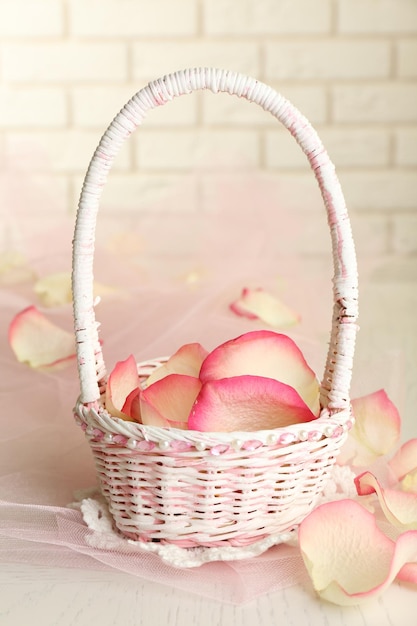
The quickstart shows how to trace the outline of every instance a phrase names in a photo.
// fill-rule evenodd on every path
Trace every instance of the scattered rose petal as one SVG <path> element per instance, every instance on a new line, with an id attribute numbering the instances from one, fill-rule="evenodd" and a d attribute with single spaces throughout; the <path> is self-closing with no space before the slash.
<path id="1" fill-rule="evenodd" d="M 34 306 L 30 306 L 15 316 L 9 327 L 9 343 L 19 362 L 25 363 L 34 368 L 53 369 L 64 367 L 75 357 L 75 342 L 73 334 L 62 329 L 50 321 Z"/>
<path id="2" fill-rule="evenodd" d="M 33 280 L 35 276 L 35 272 L 33 270 L 28 264 L 24 256 L 17 252 L 11 251 L 7 252 L 0 253 L 0 284 L 5 285 L 14 285 L 19 284 Z"/>
<path id="3" fill-rule="evenodd" d="M 315 416 L 293 388 L 276 380 L 254 376 L 239 376 L 210 381 L 204 384 L 192 410 L 188 423 L 189 429 L 201 431 L 252 431 L 266 429 L 272 429 L 300 422 L 307 422 L 313 420 Z"/>
<path id="4" fill-rule="evenodd" d="M 193 377 L 198 377 L 202 363 L 209 353 L 198 343 L 191 343 L 183 346 L 174 354 L 170 357 L 166 363 L 156 369 L 149 377 L 146 382 L 146 387 L 148 387 L 157 381 L 171 374 L 180 374 Z"/>
<path id="5" fill-rule="evenodd" d="M 34 286 L 34 290 L 43 306 L 50 307 L 61 306 L 70 303 L 72 300 L 71 274 L 67 272 L 58 272 L 43 277 L 36 282 Z M 118 290 L 107 285 L 94 281 L 94 293 L 95 297 L 101 297 L 112 294 L 118 293 Z"/>
<path id="6" fill-rule="evenodd" d="M 388 488 L 383 488 L 375 476 L 370 472 L 365 472 L 355 478 L 355 483 L 359 496 L 376 493 L 381 507 L 388 521 L 395 526 L 407 530 L 417 530 L 417 494 Z"/>
<path id="7" fill-rule="evenodd" d="M 250 319 L 258 319 L 275 328 L 284 328 L 292 326 L 300 322 L 300 316 L 297 314 L 275 297 L 261 288 L 255 289 L 244 288 L 239 299 L 234 302 L 230 305 L 230 309 L 237 315 L 246 317 Z"/>
<path id="8" fill-rule="evenodd" d="M 109 376 L 106 387 L 106 395 L 105 402 L 107 411 L 112 415 L 130 421 L 134 419 L 122 412 L 124 406 L 127 398 L 132 391 L 136 390 L 139 386 L 139 378 L 137 370 L 137 364 L 132 354 L 126 360 L 118 362 Z"/>
<path id="9" fill-rule="evenodd" d="M 187 429 L 187 420 L 196 398 L 201 388 L 201 383 L 198 378 L 180 374 L 171 374 L 154 383 L 141 392 L 140 397 L 140 409 L 143 424 L 159 426 L 172 426 L 178 428 Z"/>
<path id="10" fill-rule="evenodd" d="M 352 408 L 355 419 L 355 423 L 350 432 L 348 440 L 341 452 L 338 463 L 343 464 L 348 462 L 352 465 L 357 467 L 369 465 L 379 457 L 384 455 L 391 451 L 397 443 L 400 435 L 401 419 L 397 409 L 383 389 L 352 401 Z"/>
<path id="11" fill-rule="evenodd" d="M 71 279 L 71 275 L 67 272 L 61 272 L 48 275 L 39 279 L 34 285 L 34 290 L 42 304 L 47 307 L 60 306 L 72 302 Z"/>
<path id="12" fill-rule="evenodd" d="M 397 576 L 398 580 L 416 585 L 417 585 L 417 562 L 415 563 L 408 563 L 403 566 L 399 572 Z"/>
<path id="13" fill-rule="evenodd" d="M 302 555 L 315 589 L 322 598 L 339 605 L 356 605 L 367 599 L 380 595 L 391 583 L 397 577 L 410 582 L 417 582 L 415 566 L 417 562 L 417 532 L 409 531 L 401 535 L 396 543 L 387 537 L 378 529 L 374 516 L 353 500 L 340 500 L 320 506 L 305 518 L 299 528 L 299 542 Z"/>
<path id="14" fill-rule="evenodd" d="M 319 396 L 319 387 L 317 379 L 314 373 L 307 364 L 300 350 L 292 340 L 285 335 L 263 330 L 250 332 L 223 344 L 211 352 L 203 362 L 200 373 L 200 378 L 203 382 L 248 375 L 270 378 L 290 386 L 295 389 L 316 417 L 320 413 Z"/>
<path id="15" fill-rule="evenodd" d="M 388 464 L 391 470 L 397 479 L 398 482 L 402 481 L 402 486 L 405 490 L 414 491 L 417 493 L 417 437 L 408 441 L 400 447 L 389 462 Z"/>

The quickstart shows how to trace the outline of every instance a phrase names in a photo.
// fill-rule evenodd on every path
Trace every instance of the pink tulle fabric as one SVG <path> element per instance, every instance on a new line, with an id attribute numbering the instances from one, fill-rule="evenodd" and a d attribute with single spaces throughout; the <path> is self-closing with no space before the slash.
<path id="1" fill-rule="evenodd" d="M 193 569 L 176 569 L 162 562 L 158 555 L 120 552 L 92 547 L 86 538 L 93 533 L 83 521 L 82 513 L 67 505 L 82 497 L 82 491 L 95 486 L 96 480 L 92 458 L 83 433 L 72 420 L 72 408 L 78 392 L 78 382 L 75 363 L 58 372 L 45 373 L 32 370 L 16 361 L 7 343 L 5 330 L 14 314 L 27 303 L 23 297 L 14 295 L 10 290 L 1 290 L 1 358 L 0 399 L 2 410 L 0 441 L 0 561 L 29 563 L 63 567 L 102 569 L 114 568 L 144 579 L 162 583 L 225 601 L 240 603 L 272 590 L 301 582 L 307 577 L 298 549 L 286 546 L 277 546 L 260 556 L 242 561 L 209 563 Z M 131 336 L 140 338 L 142 328 L 140 310 L 144 299 L 130 294 L 130 311 L 117 300 L 101 306 L 107 329 L 103 337 L 105 347 L 111 361 L 117 349 L 122 357 L 132 349 Z M 70 307 L 52 314 L 53 319 L 65 326 L 70 324 Z M 159 293 L 152 305 L 159 306 Z M 173 301 L 170 310 L 173 316 L 175 311 Z"/>
<path id="2" fill-rule="evenodd" d="M 191 214 L 141 217 L 137 230 L 125 228 L 119 240 L 113 236 L 119 222 L 102 220 L 103 232 L 99 236 L 106 245 L 98 248 L 96 258 L 96 279 L 118 289 L 115 293 L 104 297 L 97 310 L 106 361 L 109 370 L 120 360 L 133 353 L 138 361 L 171 354 L 185 343 L 198 341 L 210 350 L 221 342 L 263 325 L 233 315 L 228 308 L 244 287 L 275 287 L 281 273 L 285 303 L 301 313 L 303 320 L 290 334 L 297 342 L 310 364 L 320 376 L 324 361 L 331 320 L 331 258 L 329 252 L 327 261 L 299 266 L 295 255 L 286 249 L 277 252 L 275 223 L 281 232 L 280 243 L 289 246 L 297 236 L 298 224 L 276 212 L 275 222 L 271 222 L 271 213 L 276 210 L 276 198 L 267 188 L 263 196 L 256 195 L 256 212 L 251 206 L 255 186 L 243 188 L 235 210 L 226 213 L 222 210 L 199 221 Z M 80 511 L 70 505 L 97 484 L 91 455 L 83 434 L 71 417 L 79 389 L 75 361 L 61 371 L 39 372 L 17 362 L 8 344 L 7 329 L 14 315 L 30 304 L 39 305 L 30 280 L 22 283 L 0 285 L 0 561 L 29 563 L 63 567 L 119 570 L 145 580 L 154 581 L 227 602 L 242 603 L 279 588 L 304 582 L 308 576 L 297 548 L 282 545 L 273 547 L 261 556 L 239 561 L 209 563 L 193 569 L 175 569 L 153 554 L 97 548 L 88 539 L 94 531 L 88 528 Z M 54 229 L 41 227 L 22 209 L 12 230 L 19 233 L 18 247 L 39 276 L 58 271 L 70 271 L 72 220 L 59 220 Z M 42 310 L 54 322 L 72 331 L 71 305 Z M 219 194 L 225 204 L 230 194 L 222 187 Z"/>

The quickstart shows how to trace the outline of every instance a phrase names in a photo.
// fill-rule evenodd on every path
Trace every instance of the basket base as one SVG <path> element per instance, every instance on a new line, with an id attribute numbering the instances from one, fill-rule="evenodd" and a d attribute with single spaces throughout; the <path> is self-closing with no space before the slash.
<path id="1" fill-rule="evenodd" d="M 189 568 L 198 567 L 205 563 L 217 561 L 229 561 L 247 559 L 261 554 L 273 546 L 284 543 L 293 545 L 296 541 L 296 530 L 289 532 L 269 536 L 246 546 L 203 547 L 189 548 L 184 548 L 171 544 L 165 544 L 161 542 L 145 542 L 128 539 L 121 534 L 115 527 L 106 500 L 97 490 L 89 497 L 82 500 L 78 505 L 83 516 L 84 521 L 89 528 L 94 531 L 87 539 L 88 544 L 93 547 L 106 550 L 115 550 L 126 553 L 139 552 L 145 552 L 157 554 L 163 562 L 178 568 Z"/>

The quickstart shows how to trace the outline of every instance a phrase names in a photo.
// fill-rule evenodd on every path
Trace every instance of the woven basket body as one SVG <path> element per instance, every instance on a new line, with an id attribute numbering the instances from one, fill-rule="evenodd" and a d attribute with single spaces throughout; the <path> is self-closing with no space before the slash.
<path id="1" fill-rule="evenodd" d="M 151 83 L 130 100 L 109 126 L 94 155 L 85 179 L 78 209 L 73 254 L 74 319 L 81 392 L 75 411 L 76 418 L 85 432 L 94 456 L 101 488 L 106 499 L 116 528 L 129 539 L 175 545 L 183 548 L 198 547 L 216 548 L 248 546 L 271 536 L 275 543 L 285 539 L 312 509 L 327 480 L 332 466 L 352 424 L 349 394 L 357 315 L 357 272 L 353 241 L 343 195 L 332 165 L 317 135 L 308 122 L 287 100 L 267 86 L 249 77 L 222 70 L 202 68 L 181 71 Z M 106 372 L 95 320 L 93 294 L 93 264 L 95 229 L 100 196 L 113 160 L 125 139 L 140 125 L 148 110 L 164 104 L 177 96 L 205 88 L 243 97 L 263 107 L 286 126 L 307 156 L 320 187 L 328 217 L 334 260 L 334 309 L 328 356 L 321 385 L 321 413 L 316 421 L 269 431 L 222 433 L 207 433 L 152 427 L 124 421 L 108 414 L 101 400 L 106 384 Z M 160 361 L 138 365 L 140 375 L 145 379 Z"/>

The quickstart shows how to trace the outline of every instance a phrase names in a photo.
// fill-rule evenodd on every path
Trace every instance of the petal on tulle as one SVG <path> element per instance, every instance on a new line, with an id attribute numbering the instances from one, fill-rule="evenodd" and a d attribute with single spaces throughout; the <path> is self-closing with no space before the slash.
<path id="1" fill-rule="evenodd" d="M 172 425 L 178 427 L 187 428 L 187 421 L 192 407 L 201 388 L 201 383 L 199 379 L 195 377 L 179 374 L 170 374 L 146 388 L 140 395 L 140 405 L 141 409 L 142 423 L 149 425 L 166 426 Z"/>
<path id="2" fill-rule="evenodd" d="M 251 319 L 258 319 L 275 328 L 285 328 L 293 326 L 300 322 L 300 316 L 284 304 L 274 296 L 261 288 L 255 289 L 244 288 L 240 297 L 230 305 L 230 309 L 236 314 Z"/>
<path id="3" fill-rule="evenodd" d="M 407 475 L 417 473 L 417 437 L 408 441 L 401 446 L 389 462 L 389 466 L 399 482 L 407 477 Z"/>
<path id="4" fill-rule="evenodd" d="M 254 376 L 239 376 L 212 381 L 208 381 L 204 384 L 191 412 L 188 424 L 190 429 L 201 431 L 251 431 L 277 428 L 282 426 L 314 420 L 315 416 L 292 387 L 272 379 Z"/>
<path id="5" fill-rule="evenodd" d="M 34 290 L 43 306 L 47 307 L 62 306 L 72 301 L 71 274 L 68 272 L 60 272 L 47 275 L 37 280 L 34 286 Z M 94 281 L 94 295 L 100 297 L 117 293 L 121 293 L 116 289 L 107 285 Z"/>
<path id="6" fill-rule="evenodd" d="M 29 266 L 25 257 L 21 254 L 15 251 L 8 251 L 6 252 L 0 253 L 0 285 L 7 285 L 7 286 L 20 284 L 34 280 L 35 276 L 34 270 Z"/>
<path id="7" fill-rule="evenodd" d="M 395 526 L 407 530 L 417 530 L 417 494 L 409 492 L 405 492 L 398 489 L 383 488 L 377 478 L 370 472 L 365 472 L 355 478 L 355 484 L 359 495 L 369 495 L 374 493 L 378 496 L 379 502 L 384 513 L 389 522 Z"/>
<path id="8" fill-rule="evenodd" d="M 299 542 L 302 555 L 315 589 L 322 598 L 339 605 L 355 605 L 381 594 L 397 576 L 412 583 L 415 575 L 415 568 L 407 565 L 417 563 L 417 532 L 409 531 L 400 536 L 396 543 L 383 534 L 377 527 L 374 516 L 353 500 L 341 500 L 322 505 L 313 511 L 301 524 L 299 530 Z"/>
<path id="9" fill-rule="evenodd" d="M 49 320 L 34 306 L 30 306 L 15 316 L 9 327 L 9 343 L 19 362 L 25 363 L 34 368 L 59 368 L 68 364 L 75 356 L 75 341 L 73 335 L 57 326 Z"/>
<path id="10" fill-rule="evenodd" d="M 349 434 L 349 444 L 342 452 L 338 462 L 349 462 L 354 466 L 366 466 L 374 462 L 377 458 L 386 454 L 393 450 L 399 439 L 401 426 L 401 420 L 398 410 L 388 397 L 385 391 L 382 389 L 352 401 L 352 408 L 355 419 L 355 424 Z"/>
<path id="11" fill-rule="evenodd" d="M 49 307 L 60 306 L 72 302 L 71 279 L 71 275 L 67 272 L 61 272 L 59 273 L 50 274 L 37 280 L 33 288 L 43 306 Z"/>
<path id="12" fill-rule="evenodd" d="M 228 378 L 248 375 L 274 379 L 294 388 L 314 414 L 317 417 L 320 411 L 319 400 L 319 386 L 316 376 L 306 362 L 301 351 L 293 341 L 285 335 L 276 333 L 272 331 L 261 330 L 246 333 L 221 345 L 211 352 L 203 362 L 200 373 L 200 378 L 203 383 L 224 378 Z"/>
<path id="13" fill-rule="evenodd" d="M 129 395 L 133 391 L 139 387 L 139 378 L 137 370 L 137 364 L 132 354 L 126 360 L 117 362 L 108 379 L 106 387 L 106 408 L 111 415 L 124 419 L 133 419 L 124 413 L 122 410 Z"/>
<path id="14" fill-rule="evenodd" d="M 198 377 L 202 363 L 208 354 L 207 350 L 197 342 L 184 345 L 174 354 L 169 358 L 167 362 L 155 370 L 149 377 L 146 382 L 147 387 L 167 376 L 171 374 L 178 374 L 195 377 Z"/>

